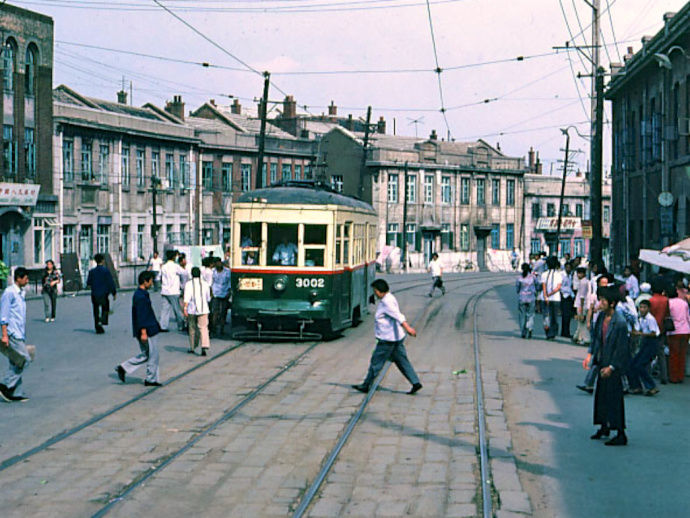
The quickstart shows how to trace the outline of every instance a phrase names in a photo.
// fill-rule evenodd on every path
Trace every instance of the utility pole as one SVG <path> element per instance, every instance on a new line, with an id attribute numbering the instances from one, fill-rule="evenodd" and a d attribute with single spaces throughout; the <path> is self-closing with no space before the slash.
<path id="1" fill-rule="evenodd" d="M 590 157 L 591 170 L 590 175 L 590 216 L 592 223 L 592 238 L 590 242 L 590 258 L 594 261 L 602 261 L 602 242 L 603 238 L 602 225 L 602 160 L 603 116 L 603 93 L 604 71 L 600 66 L 600 0 L 592 0 L 592 47 L 591 51 L 592 59 L 591 122 L 591 134 Z"/>
<path id="2" fill-rule="evenodd" d="M 559 206 L 559 210 L 555 246 L 556 254 L 557 256 L 560 242 L 560 238 L 563 210 L 566 181 L 568 165 L 570 137 L 569 134 L 568 129 L 560 130 L 565 133 L 566 137 L 564 164 L 563 175 L 561 187 Z"/>
<path id="3" fill-rule="evenodd" d="M 257 163 L 257 168 L 255 184 L 257 189 L 263 188 L 263 167 L 265 143 L 265 139 L 268 97 L 270 82 L 270 73 L 266 71 L 263 73 L 264 77 L 264 84 L 262 100 L 260 101 L 259 110 L 259 114 L 261 122 L 260 128 Z"/>
<path id="4" fill-rule="evenodd" d="M 372 107 L 368 105 L 365 127 L 365 132 L 361 162 L 359 179 L 358 186 L 358 196 L 361 200 L 363 198 L 364 184 L 364 178 L 366 171 L 366 162 L 368 149 Z"/>
<path id="5" fill-rule="evenodd" d="M 152 175 L 151 180 L 152 188 L 153 218 L 153 223 L 151 233 L 153 244 L 153 252 L 158 253 L 158 246 L 157 239 L 158 235 L 157 214 L 157 191 L 160 180 L 158 177 Z"/>
<path id="6" fill-rule="evenodd" d="M 404 185 L 403 192 L 403 220 L 402 237 L 403 235 L 402 244 L 403 244 L 401 257 L 403 262 L 404 271 L 407 272 L 408 267 L 407 256 L 407 237 L 406 233 L 407 215 L 407 187 L 408 165 L 407 160 L 404 164 L 404 170 L 403 181 Z"/>

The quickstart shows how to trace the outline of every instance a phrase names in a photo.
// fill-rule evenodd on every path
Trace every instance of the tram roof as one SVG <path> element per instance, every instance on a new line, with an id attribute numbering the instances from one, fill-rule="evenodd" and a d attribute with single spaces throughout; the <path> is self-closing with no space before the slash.
<path id="1" fill-rule="evenodd" d="M 273 205 L 339 205 L 374 212 L 373 206 L 356 198 L 338 193 L 327 187 L 320 187 L 306 181 L 302 185 L 292 182 L 288 185 L 273 186 L 244 193 L 238 199 L 238 203 L 247 203 L 258 202 Z"/>

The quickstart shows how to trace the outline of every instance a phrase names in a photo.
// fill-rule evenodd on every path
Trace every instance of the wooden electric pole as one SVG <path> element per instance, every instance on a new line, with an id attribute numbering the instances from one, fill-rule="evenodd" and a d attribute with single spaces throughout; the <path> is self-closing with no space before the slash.
<path id="1" fill-rule="evenodd" d="M 408 166 L 407 160 L 404 164 L 403 186 L 403 206 L 402 239 L 402 248 L 401 259 L 402 257 L 404 271 L 407 272 L 408 268 L 407 255 L 407 249 L 408 249 L 406 225 L 407 225 L 407 208 L 408 192 L 407 188 Z"/>
<path id="2" fill-rule="evenodd" d="M 365 126 L 365 132 L 361 162 L 359 179 L 358 186 L 358 197 L 363 200 L 364 188 L 364 179 L 366 171 L 366 164 L 369 141 L 370 128 L 372 107 L 370 105 L 367 110 L 367 114 Z"/>
<path id="3" fill-rule="evenodd" d="M 569 151 L 570 137 L 567 129 L 561 130 L 566 134 L 566 139 L 564 163 L 563 175 L 560 194 L 559 206 L 559 210 L 555 243 L 555 247 L 556 255 L 558 256 L 561 229 L 563 213 L 564 199 L 566 184 L 567 171 L 568 167 Z"/>
<path id="4" fill-rule="evenodd" d="M 257 167 L 255 183 L 257 189 L 264 187 L 263 182 L 263 167 L 265 144 L 265 139 L 268 98 L 270 82 L 270 73 L 266 71 L 264 74 L 264 82 L 263 95 L 259 105 L 260 128 L 258 148 Z"/>
<path id="5" fill-rule="evenodd" d="M 160 179 L 155 176 L 151 177 L 152 190 L 153 218 L 153 223 L 151 233 L 153 244 L 153 252 L 158 253 L 158 242 L 157 240 L 158 236 L 157 213 L 157 192 Z"/>

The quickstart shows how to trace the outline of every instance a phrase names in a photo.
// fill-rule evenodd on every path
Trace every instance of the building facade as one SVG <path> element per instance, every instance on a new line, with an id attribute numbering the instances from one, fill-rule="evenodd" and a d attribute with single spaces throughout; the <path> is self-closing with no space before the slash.
<path id="1" fill-rule="evenodd" d="M 2 3 L 0 7 L 0 49 L 1 85 L 0 110 L 3 116 L 2 137 L 2 159 L 0 163 L 0 257 L 8 266 L 29 265 L 43 265 L 44 260 L 54 258 L 56 253 L 56 220 L 57 198 L 53 181 L 52 118 L 53 20 L 49 17 Z"/>
<path id="2" fill-rule="evenodd" d="M 686 4 L 680 12 L 664 14 L 664 28 L 653 37 L 643 37 L 641 50 L 635 53 L 629 48 L 622 64 L 612 64 L 612 78 L 606 94 L 613 107 L 613 156 L 612 173 L 613 195 L 613 263 L 618 269 L 637 257 L 641 248 L 659 249 L 690 234 L 690 106 L 690 4 Z"/>

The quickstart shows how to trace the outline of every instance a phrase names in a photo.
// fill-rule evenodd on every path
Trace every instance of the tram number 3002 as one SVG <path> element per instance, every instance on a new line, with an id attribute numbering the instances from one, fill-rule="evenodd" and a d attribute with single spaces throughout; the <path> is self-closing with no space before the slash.
<path id="1" fill-rule="evenodd" d="M 296 288 L 323 288 L 325 285 L 325 280 L 322 278 L 301 278 L 297 277 L 296 280 Z"/>

